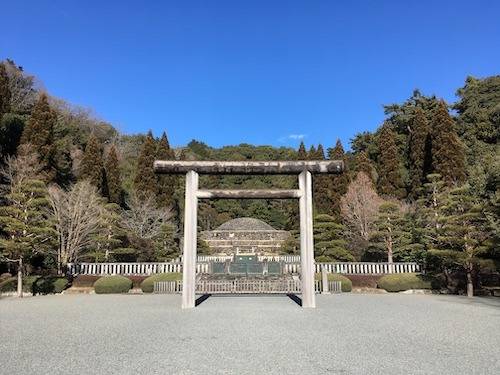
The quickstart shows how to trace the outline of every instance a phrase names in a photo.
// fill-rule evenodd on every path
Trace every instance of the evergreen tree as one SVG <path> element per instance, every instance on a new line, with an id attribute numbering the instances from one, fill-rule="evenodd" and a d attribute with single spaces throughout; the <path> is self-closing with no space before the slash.
<path id="1" fill-rule="evenodd" d="M 10 259 L 31 259 L 33 256 L 41 254 L 46 255 L 53 249 L 56 244 L 56 233 L 52 222 L 50 219 L 50 204 L 48 200 L 48 195 L 45 183 L 39 180 L 25 180 L 13 186 L 10 192 L 6 195 L 7 205 L 0 207 L 0 225 L 6 234 L 5 238 L 0 238 L 0 248 L 4 256 Z"/>
<path id="2" fill-rule="evenodd" d="M 343 261 L 354 261 L 354 257 L 346 250 L 347 242 L 343 239 L 345 230 L 343 225 L 335 221 L 335 219 L 329 215 L 321 214 L 314 217 L 314 238 L 315 256 L 316 260 L 320 262 Z"/>
<path id="3" fill-rule="evenodd" d="M 366 151 L 361 151 L 356 153 L 354 159 L 354 171 L 356 176 L 360 172 L 362 172 L 369 177 L 372 182 L 375 182 L 377 179 L 377 175 L 374 167 L 372 162 L 367 155 Z"/>
<path id="4" fill-rule="evenodd" d="M 9 80 L 5 66 L 3 62 L 0 62 L 0 121 L 3 115 L 10 112 L 10 106 L 11 94 L 9 86 Z"/>
<path id="5" fill-rule="evenodd" d="M 464 181 L 466 176 L 465 171 L 465 155 L 463 145 L 456 132 L 454 121 L 449 114 L 445 102 L 441 101 L 435 113 L 432 129 L 433 129 L 432 149 L 433 167 L 434 173 L 440 174 L 445 182 L 448 186 L 460 184 Z"/>
<path id="6" fill-rule="evenodd" d="M 157 177 L 158 191 L 157 202 L 160 207 L 171 207 L 175 202 L 174 196 L 176 188 L 177 182 L 177 177 L 172 175 L 160 174 Z M 159 160 L 175 160 L 175 156 L 174 151 L 170 148 L 167 136 L 164 131 L 158 144 L 156 154 L 156 158 Z"/>
<path id="7" fill-rule="evenodd" d="M 21 139 L 21 144 L 31 144 L 35 152 L 38 154 L 48 181 L 54 180 L 56 176 L 56 165 L 54 157 L 56 153 L 54 139 L 54 129 L 57 119 L 55 112 L 51 108 L 49 104 L 47 95 L 43 92 L 36 103 L 23 131 Z"/>
<path id="8" fill-rule="evenodd" d="M 93 251 L 85 254 L 85 258 L 87 258 L 93 262 L 109 262 L 115 260 L 114 255 L 115 249 L 120 249 L 122 242 L 120 238 L 125 236 L 125 232 L 121 226 L 120 206 L 114 203 L 109 203 L 104 205 L 101 217 L 100 229 L 93 234 Z M 121 254 L 121 250 L 117 252 Z"/>
<path id="9" fill-rule="evenodd" d="M 331 213 L 332 210 L 332 206 L 329 193 L 330 187 L 330 176 L 322 175 L 317 175 L 313 180 L 313 201 L 315 209 L 319 213 Z M 323 146 L 319 143 L 314 160 L 325 160 Z"/>
<path id="10" fill-rule="evenodd" d="M 143 144 L 138 160 L 135 178 L 134 181 L 134 187 L 137 194 L 145 196 L 155 195 L 158 191 L 157 182 L 157 177 L 154 172 L 153 165 L 155 160 L 156 144 L 152 134 L 150 130 Z"/>
<path id="11" fill-rule="evenodd" d="M 301 141 L 297 154 L 298 161 L 299 160 L 307 160 L 307 154 L 304 143 L 305 142 Z"/>
<path id="12" fill-rule="evenodd" d="M 419 107 L 417 107 L 413 118 L 411 129 L 409 149 L 410 173 L 410 191 L 413 198 L 417 197 L 422 191 L 422 187 L 425 182 L 425 177 L 430 173 L 432 160 L 431 149 L 431 143 L 430 130 L 424 111 Z"/>
<path id="13" fill-rule="evenodd" d="M 466 274 L 467 290 L 468 297 L 473 297 L 473 273 L 480 262 L 480 256 L 484 254 L 487 248 L 486 243 L 490 235 L 487 219 L 484 214 L 483 206 L 473 195 L 470 190 L 470 186 L 466 184 L 460 187 L 450 190 L 446 196 L 446 199 L 440 211 L 441 221 L 441 225 L 438 231 L 439 238 L 437 238 L 438 248 L 430 251 L 430 255 L 439 259 L 440 263 L 443 268 L 458 268 L 464 270 Z"/>
<path id="14" fill-rule="evenodd" d="M 120 205 L 123 200 L 123 193 L 121 185 L 121 178 L 120 173 L 119 162 L 117 152 L 115 145 L 112 145 L 108 153 L 106 160 L 105 167 L 105 171 L 107 187 L 107 195 L 110 203 L 114 203 Z"/>
<path id="15" fill-rule="evenodd" d="M 93 133 L 89 137 L 88 142 L 85 149 L 82 160 L 80 178 L 82 179 L 86 179 L 94 186 L 100 191 L 102 192 L 104 185 L 103 186 L 104 178 L 104 172 L 102 156 L 102 146 L 98 140 Z"/>
<path id="16" fill-rule="evenodd" d="M 349 183 L 349 176 L 347 171 L 345 171 L 338 175 L 333 175 L 329 176 L 330 181 L 329 188 L 329 199 L 331 203 L 331 215 L 335 217 L 340 217 L 340 204 L 341 198 L 347 191 L 347 187 Z M 328 150 L 328 158 L 331 160 L 342 160 L 344 163 L 344 167 L 346 167 L 347 163 L 344 150 L 340 139 L 337 139 L 335 147 Z"/>
<path id="17" fill-rule="evenodd" d="M 381 128 L 378 140 L 379 156 L 379 168 L 378 191 L 383 195 L 402 198 L 404 196 L 404 192 L 402 180 L 400 172 L 400 158 L 397 146 L 395 140 L 395 133 L 390 129 L 388 125 L 385 125 Z"/>
<path id="18" fill-rule="evenodd" d="M 311 145 L 311 146 L 308 152 L 307 156 L 307 160 L 316 160 L 317 154 L 316 147 L 315 149 L 314 145 Z"/>
<path id="19" fill-rule="evenodd" d="M 167 223 L 162 226 L 160 234 L 156 240 L 155 247 L 155 258 L 159 261 L 169 261 L 176 258 L 180 255 L 180 251 L 177 240 L 178 232 L 177 234 L 177 229 L 173 223 Z"/>
<path id="20" fill-rule="evenodd" d="M 389 263 L 393 262 L 395 256 L 397 257 L 398 253 L 403 253 L 411 243 L 411 232 L 407 231 L 406 225 L 406 220 L 402 212 L 399 204 L 395 202 L 387 201 L 380 205 L 379 212 L 375 225 L 375 231 L 370 237 L 371 252 L 376 249 L 385 254 Z"/>

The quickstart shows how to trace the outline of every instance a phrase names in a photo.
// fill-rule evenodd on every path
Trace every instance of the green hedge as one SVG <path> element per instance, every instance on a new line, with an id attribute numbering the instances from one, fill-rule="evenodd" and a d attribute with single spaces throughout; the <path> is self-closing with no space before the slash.
<path id="1" fill-rule="evenodd" d="M 341 286 L 342 292 L 351 292 L 352 290 L 352 281 L 348 278 L 340 274 L 332 273 L 328 273 L 328 280 L 331 281 L 339 281 L 341 282 Z M 322 280 L 322 276 L 320 272 L 315 274 L 315 279 L 318 280 Z"/>
<path id="2" fill-rule="evenodd" d="M 5 292 L 17 292 L 17 276 L 13 276 L 1 282 L 0 283 L 0 293 Z M 34 282 L 40 278 L 40 276 L 23 276 L 22 280 L 23 282 L 23 292 L 33 292 L 33 286 Z"/>
<path id="3" fill-rule="evenodd" d="M 154 283 L 156 282 L 167 281 L 173 281 L 182 280 L 182 273 L 161 273 L 159 274 L 155 274 L 145 279 L 141 284 L 141 288 L 144 293 L 152 293 L 153 291 Z"/>
<path id="4" fill-rule="evenodd" d="M 64 277 L 52 276 L 47 277 L 40 277 L 33 283 L 32 288 L 33 294 L 45 294 L 60 293 L 66 289 L 69 285 L 68 279 Z"/>
<path id="5" fill-rule="evenodd" d="M 384 289 L 389 292 L 395 292 L 404 291 L 412 289 L 432 289 L 434 284 L 434 280 L 429 277 L 420 274 L 410 273 L 405 274 L 394 274 L 386 275 L 380 278 L 378 282 L 378 288 Z"/>
<path id="6" fill-rule="evenodd" d="M 100 294 L 127 293 L 132 287 L 132 281 L 126 277 L 118 275 L 112 276 L 107 276 L 99 278 L 94 284 L 95 293 Z"/>

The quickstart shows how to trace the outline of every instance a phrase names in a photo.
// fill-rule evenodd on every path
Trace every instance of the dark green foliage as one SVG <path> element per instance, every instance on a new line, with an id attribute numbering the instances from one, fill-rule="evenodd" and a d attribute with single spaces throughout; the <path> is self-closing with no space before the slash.
<path id="1" fill-rule="evenodd" d="M 354 261 L 354 257 L 346 249 L 347 243 L 343 237 L 345 229 L 343 225 L 335 221 L 334 217 L 324 214 L 314 216 L 314 238 L 315 256 L 316 258 L 323 257 L 322 259 L 332 261 Z"/>
<path id="2" fill-rule="evenodd" d="M 410 177 L 410 191 L 413 198 L 418 197 L 422 192 L 422 188 L 426 177 L 431 171 L 432 160 L 431 147 L 431 140 L 430 129 L 424 111 L 420 108 L 416 108 L 412 122 L 409 147 Z"/>
<path id="3" fill-rule="evenodd" d="M 11 277 L 0 282 L 0 293 L 4 292 L 13 292 L 17 291 L 17 277 Z M 33 285 L 41 276 L 23 276 L 22 281 L 22 288 L 23 292 L 32 293 L 33 291 Z"/>
<path id="4" fill-rule="evenodd" d="M 0 62 L 0 121 L 4 114 L 10 112 L 10 107 L 11 93 L 9 87 L 9 80 L 5 66 L 3 62 Z"/>
<path id="5" fill-rule="evenodd" d="M 104 184 L 104 169 L 102 155 L 102 146 L 98 140 L 93 133 L 89 137 L 87 145 L 84 152 L 81 166 L 81 170 L 80 179 L 86 179 L 94 186 L 100 191 L 102 192 Z"/>
<path id="6" fill-rule="evenodd" d="M 456 132 L 454 121 L 449 114 L 445 102 L 441 101 L 434 115 L 432 126 L 433 137 L 432 142 L 432 148 L 433 168 L 434 172 L 441 175 L 446 184 L 451 185 L 461 184 L 466 178 L 464 147 Z"/>
<path id="7" fill-rule="evenodd" d="M 416 274 L 389 274 L 391 275 L 386 275 L 380 278 L 378 282 L 378 287 L 385 290 L 389 292 L 397 292 L 409 290 L 414 289 L 432 289 L 438 287 L 434 279 L 424 275 Z"/>
<path id="8" fill-rule="evenodd" d="M 340 281 L 341 283 L 341 288 L 342 292 L 351 292 L 352 290 L 352 282 L 350 279 L 343 275 L 334 273 L 328 273 L 327 275 L 328 281 Z M 322 280 L 322 274 L 320 273 L 316 273 L 315 275 L 315 279 L 318 280 Z"/>
<path id="9" fill-rule="evenodd" d="M 23 132 L 25 121 L 23 117 L 15 114 L 7 113 L 0 117 L 0 154 L 4 156 L 9 155 L 13 155 L 15 154 L 20 142 L 21 136 Z"/>
<path id="10" fill-rule="evenodd" d="M 307 160 L 316 160 L 317 156 L 317 152 L 315 146 L 313 145 L 312 144 L 307 154 Z"/>
<path id="11" fill-rule="evenodd" d="M 299 147 L 299 148 L 297 152 L 297 160 L 307 160 L 308 157 L 307 152 L 305 148 L 304 142 L 302 140 Z"/>
<path id="12" fill-rule="evenodd" d="M 134 188 L 137 194 L 147 196 L 154 195 L 158 193 L 157 181 L 157 177 L 153 169 L 153 165 L 155 160 L 156 150 L 156 146 L 155 141 L 151 132 L 149 132 L 142 146 L 141 152 L 139 154 L 134 182 Z"/>
<path id="13" fill-rule="evenodd" d="M 45 254 L 52 250 L 55 243 L 56 234 L 50 216 L 50 208 L 46 186 L 42 181 L 34 180 L 28 180 L 13 186 L 9 194 L 6 195 L 7 205 L 0 207 L 0 226 L 6 235 L 4 238 L 0 238 L 0 251 L 7 257 L 11 259 L 18 259 L 22 257 L 28 259 L 37 254 Z"/>
<path id="14" fill-rule="evenodd" d="M 396 145 L 395 134 L 386 123 L 381 129 L 378 139 L 379 156 L 378 165 L 378 190 L 380 194 L 393 197 L 402 198 L 405 194 L 400 172 L 400 165 L 401 161 L 398 149 Z"/>
<path id="15" fill-rule="evenodd" d="M 354 167 L 353 169 L 356 175 L 359 172 L 364 172 L 374 183 L 377 179 L 377 174 L 374 167 L 372 161 L 368 157 L 366 151 L 361 151 L 355 155 L 354 162 Z"/>
<path id="16" fill-rule="evenodd" d="M 341 198 L 347 191 L 347 187 L 349 183 L 349 171 L 346 170 L 345 172 L 339 175 L 333 175 L 328 177 L 330 181 L 329 186 L 329 200 L 331 205 L 330 210 L 328 213 L 335 217 L 340 218 L 340 204 Z M 347 167 L 347 159 L 340 139 L 337 139 L 335 147 L 328 150 L 328 159 L 333 160 L 340 160 L 344 161 L 344 166 Z"/>
<path id="17" fill-rule="evenodd" d="M 107 276 L 99 278 L 94 284 L 94 289 L 96 294 L 110 294 L 127 293 L 131 289 L 133 284 L 131 280 L 123 276 L 117 275 L 112 276 Z"/>
<path id="18" fill-rule="evenodd" d="M 326 175 L 318 175 L 313 178 L 313 202 L 315 209 L 317 213 L 331 213 L 333 209 L 332 204 L 330 197 L 330 184 L 331 180 L 330 176 Z M 324 150 L 322 145 L 319 143 L 314 160 L 325 160 Z"/>
<path id="19" fill-rule="evenodd" d="M 36 280 L 32 285 L 32 290 L 34 295 L 39 294 L 47 294 L 60 293 L 64 291 L 69 285 L 68 279 L 65 277 L 48 276 L 50 277 L 41 277 Z"/>
<path id="20" fill-rule="evenodd" d="M 121 178 L 119 166 L 119 162 L 116 148 L 114 144 L 113 144 L 110 149 L 107 156 L 105 164 L 105 172 L 107 188 L 106 189 L 107 195 L 110 203 L 114 203 L 120 205 L 123 203 L 123 192 L 121 184 Z"/>
<path id="21" fill-rule="evenodd" d="M 56 163 L 55 159 L 56 149 L 56 145 L 54 142 L 54 129 L 57 119 L 56 114 L 51 108 L 48 101 L 48 96 L 43 92 L 39 97 L 27 122 L 24 128 L 21 140 L 21 144 L 31 144 L 35 152 L 39 155 L 39 159 L 45 173 L 48 181 L 53 181 L 56 177 Z"/>
<path id="22" fill-rule="evenodd" d="M 182 279 L 182 273 L 159 273 L 161 274 L 157 274 L 150 276 L 144 280 L 141 284 L 141 288 L 144 293 L 152 293 L 154 289 L 154 283 L 156 282 L 169 281 L 181 281 Z"/>
<path id="23" fill-rule="evenodd" d="M 175 203 L 175 196 L 174 196 L 178 178 L 177 176 L 162 174 L 157 175 L 157 184 L 158 188 L 157 201 L 159 207 L 172 207 Z M 156 159 L 161 160 L 175 160 L 175 155 L 173 151 L 170 147 L 167 136 L 164 131 L 162 135 L 158 144 L 156 154 Z"/>
<path id="24" fill-rule="evenodd" d="M 161 229 L 161 232 L 157 239 L 155 239 L 155 256 L 158 261 L 168 261 L 174 259 L 180 255 L 180 251 L 178 243 L 177 233 L 177 229 L 174 224 L 168 223 L 170 224 L 164 224 Z"/>

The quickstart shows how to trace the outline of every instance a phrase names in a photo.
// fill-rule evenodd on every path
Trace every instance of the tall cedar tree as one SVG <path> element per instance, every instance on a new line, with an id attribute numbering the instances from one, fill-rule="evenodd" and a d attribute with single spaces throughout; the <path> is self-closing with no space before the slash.
<path id="1" fill-rule="evenodd" d="M 158 190 L 157 183 L 157 177 L 154 171 L 153 167 L 156 151 L 156 145 L 151 131 L 149 131 L 142 147 L 138 160 L 137 168 L 134 183 L 134 187 L 137 194 L 144 196 L 149 196 L 157 194 Z"/>
<path id="2" fill-rule="evenodd" d="M 330 181 L 329 192 L 329 199 L 331 203 L 331 210 L 330 208 L 331 215 L 338 218 L 340 215 L 340 200 L 343 195 L 347 192 L 347 187 L 349 183 L 349 177 L 347 171 L 345 171 L 339 175 L 333 175 L 329 176 Z M 345 167 L 347 163 L 345 153 L 340 139 L 337 139 L 335 147 L 328 150 L 328 158 L 331 160 L 342 160 Z"/>
<path id="3" fill-rule="evenodd" d="M 88 142 L 85 149 L 82 160 L 80 178 L 82 179 L 86 179 L 102 193 L 104 186 L 104 171 L 102 153 L 102 146 L 100 142 L 93 133 L 89 137 Z"/>
<path id="4" fill-rule="evenodd" d="M 372 182 L 375 182 L 376 178 L 376 173 L 374 169 L 372 161 L 370 160 L 366 151 L 361 151 L 355 154 L 354 161 L 354 167 L 355 177 L 360 172 L 362 172 L 369 177 Z"/>
<path id="5" fill-rule="evenodd" d="M 317 175 L 313 180 L 313 196 L 314 206 L 318 213 L 325 213 L 329 214 L 332 210 L 331 203 L 329 195 L 330 185 L 330 180 L 329 176 L 323 175 Z M 319 143 L 314 160 L 325 160 L 324 150 L 322 145 Z"/>
<path id="6" fill-rule="evenodd" d="M 395 139 L 395 133 L 385 124 L 381 129 L 378 140 L 379 158 L 379 168 L 378 191 L 383 195 L 401 198 L 404 197 L 404 192 L 402 180 L 400 172 L 400 158 Z"/>
<path id="7" fill-rule="evenodd" d="M 0 62 L 0 120 L 3 114 L 10 112 L 10 104 L 11 94 L 9 86 L 9 80 L 6 69 L 4 63 Z"/>
<path id="8" fill-rule="evenodd" d="M 112 145 L 108 153 L 105 164 L 105 169 L 107 188 L 107 195 L 110 203 L 121 204 L 123 195 L 122 194 L 121 179 L 119 166 L 119 162 L 117 152 L 115 145 Z"/>
<path id="9" fill-rule="evenodd" d="M 423 191 L 423 185 L 426 181 L 426 177 L 431 171 L 432 158 L 431 149 L 431 143 L 430 128 L 423 110 L 419 107 L 417 107 L 412 121 L 409 145 L 410 173 L 410 193 L 413 198 L 417 198 Z"/>
<path id="10" fill-rule="evenodd" d="M 464 181 L 466 177 L 465 168 L 465 154 L 464 147 L 457 134 L 455 128 L 455 123 L 449 113 L 445 102 L 441 101 L 435 113 L 432 129 L 433 129 L 432 149 L 433 167 L 433 172 L 441 175 L 445 183 L 449 186 L 458 185 Z"/>
<path id="11" fill-rule="evenodd" d="M 43 171 L 48 181 L 53 181 L 56 176 L 55 154 L 56 150 L 54 142 L 54 129 L 57 119 L 56 113 L 51 108 L 48 101 L 48 97 L 45 93 L 41 93 L 36 103 L 24 129 L 21 139 L 21 144 L 31 144 L 34 150 L 39 156 L 40 163 L 42 163 Z"/>
<path id="12" fill-rule="evenodd" d="M 312 144 L 307 154 L 307 160 L 316 160 L 317 156 L 317 152 L 315 146 L 313 145 Z"/>
<path id="13" fill-rule="evenodd" d="M 176 177 L 172 175 L 160 174 L 157 177 L 158 190 L 157 201 L 158 206 L 163 207 L 171 207 L 174 203 L 174 195 L 176 188 Z M 164 131 L 157 147 L 156 158 L 159 160 L 174 160 L 175 156 L 174 152 L 170 147 L 169 142 L 167 136 Z"/>
<path id="14" fill-rule="evenodd" d="M 299 160 L 307 160 L 307 154 L 303 140 L 300 144 L 297 154 L 298 161 Z"/>

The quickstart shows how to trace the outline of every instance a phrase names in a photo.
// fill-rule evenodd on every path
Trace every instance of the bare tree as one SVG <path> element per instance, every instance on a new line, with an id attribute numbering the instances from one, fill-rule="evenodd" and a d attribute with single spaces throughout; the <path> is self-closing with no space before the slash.
<path id="1" fill-rule="evenodd" d="M 157 237 L 161 232 L 162 225 L 169 223 L 174 215 L 173 208 L 157 208 L 155 200 L 153 196 L 144 197 L 143 195 L 138 196 L 134 191 L 127 203 L 129 209 L 122 212 L 123 224 L 125 228 L 133 232 L 137 237 L 145 239 L 151 239 Z"/>
<path id="2" fill-rule="evenodd" d="M 354 180 L 349 184 L 347 192 L 341 199 L 341 214 L 346 224 L 352 233 L 368 241 L 378 214 L 379 207 L 382 201 L 375 191 L 371 179 L 363 172 L 359 172 Z"/>
<path id="3" fill-rule="evenodd" d="M 7 59 L 5 63 L 6 70 L 9 78 L 9 89 L 11 93 L 10 107 L 12 112 L 17 113 L 28 113 L 36 101 L 38 96 L 37 90 L 41 87 L 41 83 L 36 81 L 35 77 L 24 72 L 22 68 L 18 66 L 11 60 Z"/>
<path id="4" fill-rule="evenodd" d="M 42 168 L 41 164 L 39 162 L 39 158 L 37 153 L 33 151 L 33 147 L 29 144 L 24 144 L 19 146 L 18 151 L 18 156 L 7 156 L 4 162 L 4 166 L 0 171 L 0 173 L 6 183 L 1 188 L 2 192 L 7 194 L 15 191 L 17 187 L 21 186 L 25 182 L 29 180 L 34 180 L 43 179 Z"/>
<path id="5" fill-rule="evenodd" d="M 69 191 L 65 191 L 56 185 L 49 188 L 49 194 L 52 207 L 54 214 L 59 241 L 58 258 L 58 271 L 60 272 L 68 263 L 77 261 L 82 253 L 93 243 L 93 235 L 100 229 L 103 215 L 104 207 L 103 200 L 98 194 L 96 188 L 87 181 L 81 181 L 74 185 Z"/>

